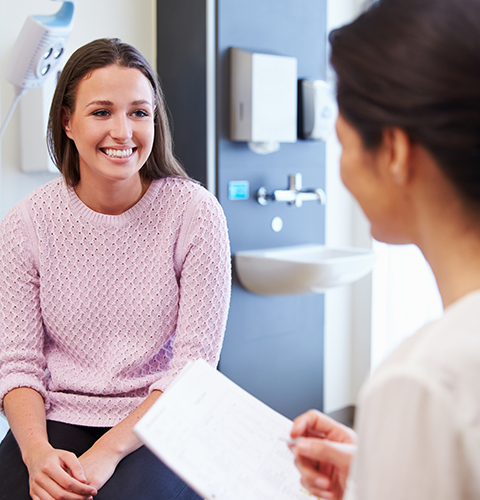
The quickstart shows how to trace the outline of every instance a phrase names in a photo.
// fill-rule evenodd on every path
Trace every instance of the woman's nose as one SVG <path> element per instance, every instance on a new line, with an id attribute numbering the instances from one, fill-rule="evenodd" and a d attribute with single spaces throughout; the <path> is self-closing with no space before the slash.
<path id="1" fill-rule="evenodd" d="M 122 115 L 115 117 L 112 123 L 111 134 L 112 138 L 120 142 L 124 142 L 132 137 L 132 130 L 129 122 L 128 117 Z"/>

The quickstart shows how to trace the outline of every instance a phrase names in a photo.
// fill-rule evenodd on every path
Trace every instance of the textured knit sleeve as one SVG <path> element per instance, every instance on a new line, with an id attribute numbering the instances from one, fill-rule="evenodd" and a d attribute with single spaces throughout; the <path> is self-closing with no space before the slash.
<path id="1" fill-rule="evenodd" d="M 225 217 L 219 203 L 213 195 L 202 189 L 198 194 L 193 204 L 194 208 L 185 220 L 178 243 L 177 256 L 180 291 L 179 311 L 171 361 L 168 370 L 159 382 L 152 384 L 149 390 L 165 390 L 182 368 L 190 361 L 202 358 L 213 366 L 217 365 L 224 335 L 230 299 L 231 277 L 231 266 L 230 249 Z"/>
<path id="2" fill-rule="evenodd" d="M 28 387 L 38 391 L 46 400 L 45 379 L 45 361 L 43 353 L 43 344 L 44 340 L 39 295 L 39 278 L 35 263 L 32 238 L 21 209 L 21 205 L 16 205 L 7 215 L 0 225 L 0 409 L 3 413 L 3 400 L 5 395 L 14 388 Z"/>

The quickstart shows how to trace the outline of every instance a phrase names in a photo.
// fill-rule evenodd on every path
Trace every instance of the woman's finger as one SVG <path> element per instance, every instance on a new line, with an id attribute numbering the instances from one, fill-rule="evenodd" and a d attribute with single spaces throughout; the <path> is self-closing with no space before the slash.
<path id="1" fill-rule="evenodd" d="M 333 441 L 327 439 L 307 438 L 302 438 L 297 441 L 293 448 L 295 454 L 313 461 L 319 461 L 333 465 L 348 474 L 350 463 L 356 448 L 355 445 Z"/>
<path id="2" fill-rule="evenodd" d="M 301 484 L 313 495 L 318 498 L 324 500 L 330 500 L 335 498 L 334 496 L 334 492 L 333 492 L 329 490 L 324 490 L 315 486 L 314 484 L 311 484 L 306 481 L 305 482 L 302 477 L 301 482 Z"/>
<path id="3" fill-rule="evenodd" d="M 67 452 L 61 455 L 61 459 L 63 460 L 65 469 L 73 478 L 82 483 L 86 484 L 87 480 L 82 466 L 78 458 L 72 453 Z"/>
<path id="4" fill-rule="evenodd" d="M 35 475 L 33 489 L 37 495 L 41 496 L 42 489 L 54 498 L 61 498 L 67 500 L 84 500 L 89 497 L 97 494 L 96 489 L 73 477 L 70 472 L 72 468 L 76 470 L 78 475 L 78 467 L 83 470 L 76 456 L 69 452 L 57 452 L 57 463 L 47 463 L 42 469 L 40 473 Z"/>
<path id="5" fill-rule="evenodd" d="M 43 475 L 37 479 L 31 488 L 31 495 L 33 499 L 46 500 L 54 500 L 58 499 L 67 500 L 86 500 L 92 495 L 86 494 L 81 494 L 73 492 L 59 485 L 57 482 L 47 475 Z"/>
<path id="6" fill-rule="evenodd" d="M 294 438 L 302 436 L 307 437 L 315 437 L 326 438 L 332 441 L 348 443 L 355 443 L 357 439 L 356 433 L 350 428 L 338 422 L 317 410 L 310 410 L 295 419 L 291 432 L 291 437 Z"/>
<path id="7" fill-rule="evenodd" d="M 328 476 L 319 471 L 319 467 L 315 465 L 317 463 L 301 457 L 297 457 L 294 462 L 297 468 L 303 477 L 311 483 L 316 482 L 317 486 L 327 491 L 330 487 L 330 480 Z"/>
<path id="8" fill-rule="evenodd" d="M 315 465 L 315 462 L 300 457 L 296 457 L 295 464 L 301 475 L 301 483 L 313 494 L 317 496 L 321 496 L 324 498 L 331 498 L 330 494 L 331 492 L 331 482 L 329 477 L 321 473 Z"/>
<path id="9" fill-rule="evenodd" d="M 292 438 L 307 435 L 309 430 L 313 431 L 314 433 L 327 435 L 339 425 L 336 421 L 320 412 L 312 409 L 294 419 L 291 434 Z"/>

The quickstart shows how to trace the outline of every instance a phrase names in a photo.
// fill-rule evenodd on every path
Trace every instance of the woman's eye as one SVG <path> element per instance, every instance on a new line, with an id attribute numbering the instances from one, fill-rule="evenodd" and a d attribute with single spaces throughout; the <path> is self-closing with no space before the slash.
<path id="1" fill-rule="evenodd" d="M 97 110 L 92 113 L 92 115 L 100 117 L 103 117 L 108 116 L 109 113 L 108 110 L 102 109 L 101 110 Z"/>
<path id="2" fill-rule="evenodd" d="M 137 110 L 133 112 L 133 114 L 134 116 L 139 118 L 148 117 L 149 115 L 149 113 L 143 110 Z"/>

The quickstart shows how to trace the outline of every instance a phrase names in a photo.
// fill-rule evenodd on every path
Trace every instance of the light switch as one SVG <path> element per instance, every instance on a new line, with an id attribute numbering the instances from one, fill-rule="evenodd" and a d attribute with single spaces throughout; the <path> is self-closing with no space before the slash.
<path id="1" fill-rule="evenodd" d="M 240 200 L 245 200 L 249 198 L 249 181 L 230 181 L 228 184 L 228 198 L 233 201 Z"/>

